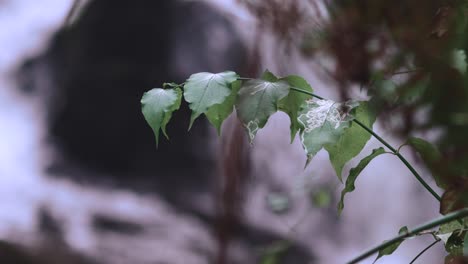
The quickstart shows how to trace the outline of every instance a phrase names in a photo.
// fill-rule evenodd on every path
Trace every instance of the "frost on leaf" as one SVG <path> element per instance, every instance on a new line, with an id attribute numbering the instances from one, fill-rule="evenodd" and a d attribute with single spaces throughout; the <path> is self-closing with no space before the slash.
<path id="1" fill-rule="evenodd" d="M 338 128 L 343 121 L 348 121 L 344 119 L 348 116 L 344 113 L 338 108 L 342 105 L 330 100 L 316 100 L 318 101 L 311 100 L 307 100 L 306 103 L 309 107 L 311 109 L 304 114 L 301 114 L 298 118 L 300 122 L 304 127 L 306 132 L 310 132 L 315 129 L 323 126 L 325 122 L 329 122 L 334 126 L 334 130 Z"/>
<path id="2" fill-rule="evenodd" d="M 252 142 L 255 137 L 256 134 L 259 129 L 258 120 L 251 120 L 246 126 L 246 128 L 248 132 L 250 142 Z"/>
<path id="3" fill-rule="evenodd" d="M 359 104 L 355 102 L 338 103 L 330 100 L 322 100 L 310 99 L 303 104 L 302 111 L 299 113 L 298 120 L 302 127 L 300 133 L 302 144 L 308 156 L 308 161 L 314 155 L 326 144 L 335 143 L 343 133 L 344 129 L 348 128 L 350 121 L 354 118 L 348 113 Z"/>
<path id="4" fill-rule="evenodd" d="M 258 79 L 246 81 L 239 90 L 236 106 L 237 113 L 240 120 L 249 134 L 250 143 L 253 140 L 258 130 L 264 127 L 269 117 L 278 110 L 278 102 L 283 98 L 289 94 L 289 86 L 287 82 L 281 80 L 272 82 Z"/>

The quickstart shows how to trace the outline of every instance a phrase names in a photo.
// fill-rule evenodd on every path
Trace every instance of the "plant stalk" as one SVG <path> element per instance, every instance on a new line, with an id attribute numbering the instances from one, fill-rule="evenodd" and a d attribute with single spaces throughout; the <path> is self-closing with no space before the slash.
<path id="1" fill-rule="evenodd" d="M 465 208 L 438 218 L 425 224 L 421 225 L 410 231 L 404 234 L 395 237 L 365 252 L 347 263 L 348 264 L 354 264 L 359 262 L 387 247 L 393 244 L 401 241 L 405 239 L 416 235 L 421 232 L 438 226 L 455 220 L 461 219 L 468 216 L 468 208 Z"/>
<path id="2" fill-rule="evenodd" d="M 364 129 L 378 140 L 402 161 L 415 177 L 423 186 L 427 190 L 440 202 L 441 198 L 424 180 L 409 162 L 393 147 L 386 141 L 377 134 L 371 129 L 356 119 L 353 119 L 353 123 L 354 122 Z M 324 98 L 315 94 L 301 89 L 296 87 L 290 87 L 290 89 L 299 92 L 309 95 L 321 100 L 324 100 Z"/>
<path id="3" fill-rule="evenodd" d="M 425 248 L 414 258 L 413 259 L 409 264 L 413 264 L 419 257 L 432 247 L 436 244 L 442 240 L 439 239 L 437 240 L 435 240 L 435 241 Z"/>
<path id="4" fill-rule="evenodd" d="M 371 134 L 384 145 L 396 155 L 405 165 L 412 173 L 419 182 L 440 202 L 441 201 L 441 197 L 429 186 L 414 168 L 397 150 L 390 145 L 373 131 L 358 120 L 354 119 L 353 121 L 364 129 Z"/>

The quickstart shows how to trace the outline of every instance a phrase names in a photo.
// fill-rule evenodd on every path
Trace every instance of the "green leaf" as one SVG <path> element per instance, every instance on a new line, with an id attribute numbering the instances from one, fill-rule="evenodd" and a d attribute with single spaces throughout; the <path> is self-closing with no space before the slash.
<path id="1" fill-rule="evenodd" d="M 311 96 L 306 94 L 295 91 L 290 91 L 288 95 L 284 98 L 280 100 L 279 105 L 279 109 L 289 115 L 291 122 L 290 126 L 291 134 L 291 143 L 294 139 L 296 134 L 299 130 L 301 126 L 298 120 L 298 113 L 302 105 L 306 100 L 311 98 Z M 306 80 L 299 76 L 291 75 L 280 79 L 288 82 L 289 85 L 309 92 L 313 92 L 313 90 Z"/>
<path id="2" fill-rule="evenodd" d="M 276 77 L 273 73 L 268 70 L 265 70 L 262 75 L 261 78 L 262 80 L 272 82 L 276 82 L 278 81 L 278 77 Z"/>
<path id="3" fill-rule="evenodd" d="M 463 220 L 461 224 L 459 220 L 454 220 L 456 221 L 453 221 L 440 225 L 438 232 L 438 234 L 451 233 L 457 230 L 463 229 L 464 227 Z"/>
<path id="4" fill-rule="evenodd" d="M 448 223 L 444 224 L 440 226 L 438 232 L 437 230 L 436 236 L 444 242 L 445 248 L 448 253 L 452 256 L 456 256 L 464 254 L 467 249 L 467 244 L 466 242 L 467 238 L 467 234 L 466 230 L 468 223 L 467 218 L 464 219 L 452 221 Z"/>
<path id="5" fill-rule="evenodd" d="M 211 106 L 205 114 L 210 123 L 216 128 L 218 135 L 222 134 L 221 133 L 221 128 L 222 124 L 227 117 L 232 113 L 237 96 L 242 82 L 238 80 L 231 84 L 231 93 L 226 99 L 223 103 Z"/>
<path id="6" fill-rule="evenodd" d="M 336 143 L 325 145 L 325 148 L 329 154 L 329 157 L 333 167 L 340 181 L 342 181 L 342 170 L 345 164 L 360 153 L 368 141 L 371 137 L 371 134 L 366 131 L 355 123 L 351 123 L 349 128 L 346 129 L 343 134 Z M 368 127 L 372 129 L 373 124 L 375 121 L 376 117 L 370 108 L 367 102 L 360 102 L 358 107 L 355 110 L 354 117 Z"/>
<path id="7" fill-rule="evenodd" d="M 345 194 L 354 191 L 355 187 L 354 183 L 359 175 L 370 162 L 371 161 L 378 156 L 385 153 L 385 151 L 381 146 L 380 148 L 374 149 L 371 154 L 361 160 L 358 165 L 350 170 L 349 175 L 346 181 L 345 186 L 341 193 L 341 197 L 338 206 L 338 210 L 340 214 L 344 207 L 344 198 Z"/>
<path id="8" fill-rule="evenodd" d="M 160 128 L 167 139 L 166 126 L 170 120 L 173 112 L 179 108 L 181 103 L 182 92 L 179 88 L 173 89 L 166 89 L 156 88 L 149 91 L 144 94 L 141 100 L 142 108 L 142 112 L 147 122 L 151 127 L 155 135 L 156 141 L 156 145 L 158 145 L 159 135 Z"/>
<path id="9" fill-rule="evenodd" d="M 300 125 L 301 125 L 300 132 L 301 141 L 308 158 L 306 165 L 310 162 L 311 159 L 324 145 L 336 143 L 347 127 L 349 127 L 350 123 L 353 118 L 349 113 L 353 108 L 357 106 L 354 102 L 339 103 L 329 100 L 325 100 L 309 99 L 302 106 L 297 119 Z"/>
<path id="10" fill-rule="evenodd" d="M 453 67 L 458 70 L 461 74 L 465 74 L 467 70 L 467 68 L 466 55 L 464 50 L 454 50 L 452 53 L 452 67 Z"/>
<path id="11" fill-rule="evenodd" d="M 240 89 L 236 107 L 237 113 L 239 118 L 249 133 L 250 142 L 252 142 L 258 130 L 259 129 L 264 127 L 269 117 L 278 110 L 278 101 L 286 96 L 289 91 L 289 86 L 287 82 L 281 80 L 274 82 L 256 79 L 250 80 L 244 83 Z"/>
<path id="12" fill-rule="evenodd" d="M 379 251 L 377 258 L 375 259 L 373 263 L 374 263 L 380 258 L 386 255 L 391 255 L 400 245 L 403 241 L 404 240 L 400 240 L 400 241 L 394 243 L 390 245 Z M 405 234 L 409 232 L 407 227 L 405 226 L 399 229 L 399 235 L 401 235 Z"/>
<path id="13" fill-rule="evenodd" d="M 431 171 L 432 175 L 435 180 L 437 185 L 442 188 L 445 187 L 441 178 L 435 171 L 435 163 L 441 160 L 441 154 L 435 146 L 428 142 L 423 139 L 415 137 L 410 137 L 405 144 L 410 146 L 419 154 L 426 165 Z"/>
<path id="14" fill-rule="evenodd" d="M 230 84 L 237 80 L 238 76 L 235 72 L 229 71 L 215 74 L 206 72 L 198 73 L 191 75 L 184 85 L 184 99 L 187 101 L 192 112 L 189 128 L 190 129 L 195 119 L 203 113 L 206 113 L 211 106 L 218 104 L 222 104 L 231 93 Z"/>

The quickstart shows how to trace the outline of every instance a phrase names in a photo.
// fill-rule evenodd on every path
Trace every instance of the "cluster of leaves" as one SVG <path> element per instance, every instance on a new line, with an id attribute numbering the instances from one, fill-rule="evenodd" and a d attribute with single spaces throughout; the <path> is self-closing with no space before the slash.
<path id="1" fill-rule="evenodd" d="M 291 143 L 298 133 L 309 162 L 316 153 L 323 148 L 328 152 L 331 163 L 339 179 L 342 180 L 342 172 L 344 165 L 361 152 L 371 135 L 351 120 L 358 118 L 365 126 L 372 127 L 375 117 L 367 102 L 361 102 L 351 101 L 343 103 L 338 103 L 330 100 L 313 98 L 313 89 L 302 77 L 293 75 L 280 78 L 266 70 L 260 79 L 249 79 L 241 78 L 235 73 L 230 71 L 219 73 L 209 73 L 205 72 L 193 74 L 181 85 L 172 83 L 163 85 L 163 88 L 155 88 L 145 93 L 141 101 L 142 105 L 142 111 L 148 123 L 152 128 L 158 143 L 160 131 L 167 137 L 166 127 L 174 111 L 180 108 L 182 97 L 187 101 L 192 112 L 189 129 L 200 115 L 204 114 L 208 120 L 216 129 L 220 135 L 223 121 L 236 109 L 237 116 L 247 131 L 250 141 L 253 141 L 259 129 L 263 128 L 271 115 L 278 111 L 283 111 L 290 117 Z M 368 157 L 363 159 L 357 167 L 351 170 L 339 205 L 339 211 L 343 209 L 343 199 L 345 194 L 354 190 L 354 182 L 359 174 L 371 160 L 385 151 L 381 148 L 373 151 Z"/>
<path id="2" fill-rule="evenodd" d="M 204 114 L 220 135 L 223 122 L 234 112 L 245 128 L 252 143 L 259 130 L 265 126 L 270 116 L 278 111 L 284 111 L 290 118 L 291 143 L 298 133 L 307 157 L 307 165 L 316 153 L 322 149 L 327 150 L 332 165 L 339 179 L 342 180 L 343 166 L 360 153 L 372 135 L 376 136 L 392 153 L 400 157 L 404 163 L 408 162 L 392 147 L 371 130 L 376 117 L 368 102 L 351 101 L 340 103 L 325 99 L 314 94 L 311 86 L 300 76 L 292 75 L 280 78 L 266 70 L 259 79 L 241 78 L 232 70 L 220 73 L 210 73 L 204 72 L 191 75 L 184 84 L 165 83 L 162 88 L 155 88 L 145 93 L 141 100 L 144 117 L 153 130 L 158 143 L 160 131 L 168 138 L 166 128 L 174 111 L 178 110 L 183 97 L 192 111 L 189 130 L 197 118 Z M 465 221 L 458 224 L 452 222 L 443 226 L 437 231 L 431 232 L 438 242 L 443 240 L 451 257 L 468 253 L 466 247 L 468 238 Z M 381 147 L 374 150 L 360 161 L 357 166 L 350 170 L 338 206 L 339 213 L 344 209 L 344 196 L 355 189 L 355 182 L 358 176 L 373 159 L 384 153 L 390 153 Z M 440 160 L 440 154 L 435 147 L 423 139 L 410 137 L 404 145 L 410 145 L 428 165 Z M 399 239 L 380 249 L 376 260 L 395 251 L 403 240 Z M 444 184 L 435 169 L 432 173 L 438 185 L 444 188 Z M 400 235 L 410 234 L 405 226 L 400 231 Z M 453 205 L 443 213 L 448 213 L 454 210 Z M 422 233 L 412 233 L 412 237 Z M 407 164 L 408 168 L 412 169 L 411 165 Z M 413 172 L 418 177 L 417 173 Z"/>
<path id="3" fill-rule="evenodd" d="M 373 97 L 371 102 L 352 102 L 338 103 L 328 100 L 312 98 L 312 89 L 302 77 L 294 76 L 279 78 L 268 72 L 258 79 L 244 80 L 234 72 L 193 74 L 184 84 L 167 83 L 146 93 L 141 100 L 143 114 L 155 133 L 157 144 L 160 131 L 167 137 L 166 128 L 174 112 L 181 106 L 182 98 L 188 103 L 192 112 L 189 129 L 200 115 L 204 114 L 220 135 L 223 122 L 235 109 L 252 142 L 259 129 L 263 128 L 272 114 L 278 111 L 286 112 L 291 120 L 291 141 L 298 133 L 309 161 L 321 148 L 326 150 L 337 176 L 341 181 L 344 165 L 361 152 L 371 135 L 361 125 L 371 128 L 375 120 L 375 112 L 369 110 L 372 104 L 381 106 L 381 110 L 404 119 L 402 133 L 405 138 L 415 132 L 437 128 L 442 132 L 436 147 L 419 138 L 409 138 L 405 144 L 412 147 L 421 157 L 438 185 L 445 192 L 441 199 L 440 212 L 444 215 L 463 208 L 468 208 L 468 144 L 466 138 L 468 131 L 468 79 L 466 57 L 468 50 L 468 0 L 430 0 L 396 1 L 374 0 L 346 1 L 292 1 L 272 0 L 262 1 L 241 0 L 259 19 L 259 26 L 271 28 L 285 44 L 287 50 L 299 45 L 306 57 L 323 51 L 333 59 L 332 67 L 327 70 L 340 86 L 343 98 L 347 98 L 350 84 L 360 84 Z M 468 219 L 446 222 L 436 231 L 430 232 L 436 240 L 444 242 L 449 255 L 446 262 L 451 264 L 454 256 L 468 255 Z M 360 173 L 373 159 L 386 152 L 384 148 L 377 148 L 350 170 L 338 206 L 340 212 L 344 207 L 344 196 L 355 189 L 355 182 Z M 393 253 L 404 240 L 398 240 L 379 250 L 378 258 Z M 412 72 L 395 84 L 390 78 L 399 71 Z M 272 263 L 283 247 L 278 247 L 264 263 Z M 423 109 L 428 117 L 420 122 L 415 121 Z M 400 236 L 408 235 L 411 231 L 405 227 L 400 230 Z M 309 19 L 305 10 L 313 10 L 314 19 Z M 278 208 L 284 207 L 284 201 L 275 199 Z M 400 153 L 385 145 L 395 156 Z M 407 237 L 423 234 L 417 232 Z M 319 25 L 316 30 L 312 24 Z"/>
<path id="4" fill-rule="evenodd" d="M 329 78 L 336 81 L 344 101 L 350 95 L 351 85 L 358 85 L 369 92 L 372 96 L 373 105 L 377 105 L 380 110 L 390 118 L 381 118 L 388 131 L 405 138 L 416 133 L 422 133 L 436 129 L 441 134 L 434 140 L 441 155 L 437 162 L 425 163 L 438 178 L 438 183 L 444 190 L 440 211 L 444 214 L 450 211 L 468 207 L 468 142 L 466 138 L 468 131 L 468 79 L 466 57 L 468 50 L 468 0 L 428 0 L 396 1 L 374 0 L 346 1 L 290 1 L 286 4 L 277 0 L 265 1 L 240 0 L 259 20 L 259 27 L 268 27 L 277 37 L 276 43 L 282 43 L 275 52 L 288 52 L 297 46 L 305 59 L 312 58 L 317 62 L 323 57 L 334 62 L 322 64 Z M 294 20 L 282 19 L 290 17 L 291 12 L 298 9 L 312 11 L 300 13 Z M 293 38 L 283 33 L 286 29 L 294 34 Z M 400 76 L 395 83 L 391 78 L 396 75 Z M 275 17 L 264 14 L 275 14 Z"/>

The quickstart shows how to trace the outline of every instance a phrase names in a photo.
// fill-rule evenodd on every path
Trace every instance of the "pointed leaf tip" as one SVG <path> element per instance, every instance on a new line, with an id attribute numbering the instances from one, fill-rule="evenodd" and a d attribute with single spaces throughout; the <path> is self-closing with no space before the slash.
<path id="1" fill-rule="evenodd" d="M 348 193 L 354 191 L 355 187 L 355 182 L 357 178 L 360 174 L 371 161 L 378 156 L 385 153 L 385 151 L 381 146 L 380 148 L 374 149 L 371 154 L 367 156 L 360 161 L 358 165 L 350 170 L 349 175 L 346 181 L 345 186 L 341 193 L 341 197 L 338 206 L 338 212 L 341 213 L 344 208 L 344 198 L 347 192 Z"/>
<path id="2" fill-rule="evenodd" d="M 156 88 L 149 91 L 144 94 L 141 100 L 142 108 L 142 112 L 145 119 L 152 129 L 155 135 L 156 143 L 158 147 L 159 135 L 159 131 L 162 130 L 163 134 L 168 138 L 166 131 L 166 127 L 172 116 L 172 113 L 180 108 L 182 93 L 179 88 L 171 89 L 166 89 Z"/>

